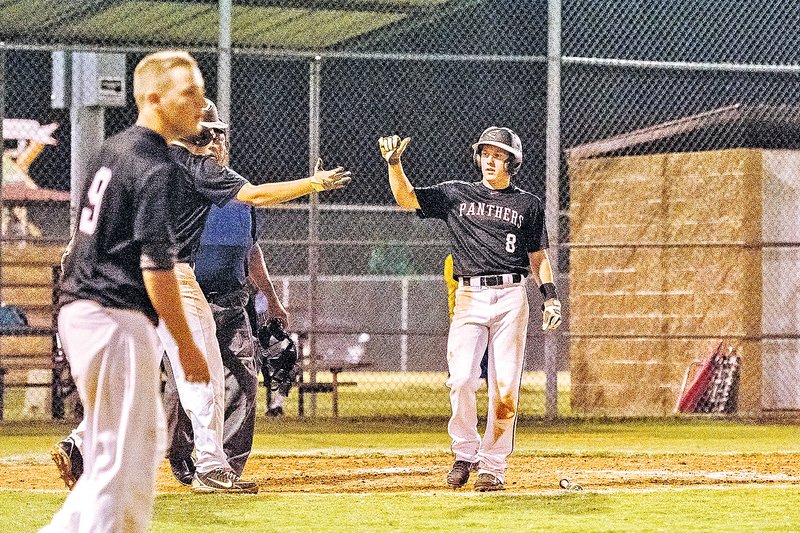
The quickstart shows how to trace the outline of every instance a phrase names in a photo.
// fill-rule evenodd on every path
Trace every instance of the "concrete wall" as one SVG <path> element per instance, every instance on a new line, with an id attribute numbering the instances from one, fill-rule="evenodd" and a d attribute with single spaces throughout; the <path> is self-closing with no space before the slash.
<path id="1" fill-rule="evenodd" d="M 570 260 L 571 334 L 576 336 L 569 350 L 573 392 L 572 408 L 575 413 L 644 416 L 668 414 L 674 406 L 684 370 L 691 361 L 707 356 L 721 339 L 731 336 L 759 337 L 762 327 L 762 259 L 760 251 L 763 168 L 761 150 L 740 149 L 711 152 L 665 154 L 572 161 L 569 166 L 571 190 L 570 228 L 573 247 Z M 739 407 L 741 413 L 755 413 L 761 409 L 761 343 L 738 342 L 742 362 Z M 638 338 L 613 338 L 612 335 L 642 336 Z M 601 244 L 617 244 L 622 246 L 602 248 Z M 667 338 L 671 335 L 701 338 Z"/>

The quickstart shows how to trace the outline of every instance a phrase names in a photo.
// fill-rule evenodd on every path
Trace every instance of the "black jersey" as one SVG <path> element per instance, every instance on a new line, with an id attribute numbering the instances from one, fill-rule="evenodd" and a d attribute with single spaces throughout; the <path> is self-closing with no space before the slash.
<path id="1" fill-rule="evenodd" d="M 171 269 L 174 264 L 173 206 L 177 169 L 164 138 L 150 129 L 134 126 L 105 141 L 87 168 L 87 180 L 82 184 L 78 213 L 79 218 L 72 251 L 65 261 L 59 302 L 62 306 L 73 301 L 87 299 L 107 307 L 140 310 L 155 323 L 158 318 L 144 286 L 141 269 Z"/>
<path id="2" fill-rule="evenodd" d="M 174 145 L 169 148 L 182 170 L 178 192 L 176 235 L 178 250 L 176 259 L 180 262 L 194 262 L 202 233 L 212 205 L 223 206 L 234 197 L 248 181 L 230 168 L 220 166 L 215 158 L 208 156 L 199 156 L 192 154 L 184 147 Z"/>
<path id="3" fill-rule="evenodd" d="M 548 238 L 544 218 L 543 203 L 538 197 L 514 186 L 501 190 L 493 190 L 478 182 L 448 181 L 429 187 L 414 188 L 419 205 L 418 215 L 422 218 L 437 218 L 445 220 L 449 229 L 454 261 L 453 277 L 489 275 L 511 273 L 528 274 L 530 264 L 528 253 L 548 248 Z"/>

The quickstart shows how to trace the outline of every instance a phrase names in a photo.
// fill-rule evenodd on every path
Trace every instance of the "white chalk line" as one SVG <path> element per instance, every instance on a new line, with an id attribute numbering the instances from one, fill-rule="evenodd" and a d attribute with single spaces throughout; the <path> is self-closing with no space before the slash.
<path id="1" fill-rule="evenodd" d="M 751 470 L 727 471 L 705 471 L 701 470 L 683 471 L 645 469 L 629 470 L 600 469 L 598 470 L 579 470 L 580 474 L 606 479 L 663 477 L 669 479 L 684 479 L 705 478 L 720 481 L 787 482 L 800 482 L 800 477 L 782 473 L 764 474 Z"/>

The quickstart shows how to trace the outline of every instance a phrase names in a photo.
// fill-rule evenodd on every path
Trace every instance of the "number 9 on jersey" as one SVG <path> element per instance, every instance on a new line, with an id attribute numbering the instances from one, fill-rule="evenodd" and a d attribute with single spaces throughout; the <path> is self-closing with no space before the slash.
<path id="1" fill-rule="evenodd" d="M 93 234 L 96 228 L 99 212 L 104 194 L 112 175 L 110 169 L 106 167 L 101 167 L 96 174 L 87 192 L 88 201 L 89 205 L 84 207 L 81 212 L 79 227 L 80 231 L 89 235 Z"/>

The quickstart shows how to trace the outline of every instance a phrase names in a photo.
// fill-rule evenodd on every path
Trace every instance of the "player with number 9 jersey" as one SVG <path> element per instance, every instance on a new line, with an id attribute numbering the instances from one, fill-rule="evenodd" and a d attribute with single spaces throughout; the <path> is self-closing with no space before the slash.
<path id="1" fill-rule="evenodd" d="M 152 130 L 134 125 L 106 141 L 89 165 L 88 178 L 82 189 L 78 210 L 79 218 L 72 251 L 65 260 L 59 303 L 60 307 L 77 300 L 92 300 L 105 307 L 135 310 L 143 313 L 156 325 L 159 320 L 143 284 L 142 268 L 171 268 L 175 259 L 175 239 L 170 205 L 174 205 L 174 181 L 179 172 L 164 138 Z"/>
<path id="2" fill-rule="evenodd" d="M 199 129 L 205 84 L 195 59 L 185 51 L 167 50 L 146 55 L 136 66 L 132 80 L 138 112 L 136 125 L 105 141 L 88 163 L 85 181 L 79 185 L 76 226 L 63 265 L 59 300 L 58 333 L 84 409 L 83 472 L 59 511 L 42 531 L 147 531 L 152 513 L 157 465 L 163 458 L 165 421 L 159 392 L 161 349 L 155 326 L 160 316 L 180 344 L 180 364 L 191 381 L 199 385 L 209 383 L 209 370 L 194 340 L 180 305 L 180 292 L 174 270 L 175 259 L 172 205 L 178 170 L 168 151 L 168 141 Z M 53 457 L 62 474 L 69 466 L 70 458 L 57 454 Z"/>

